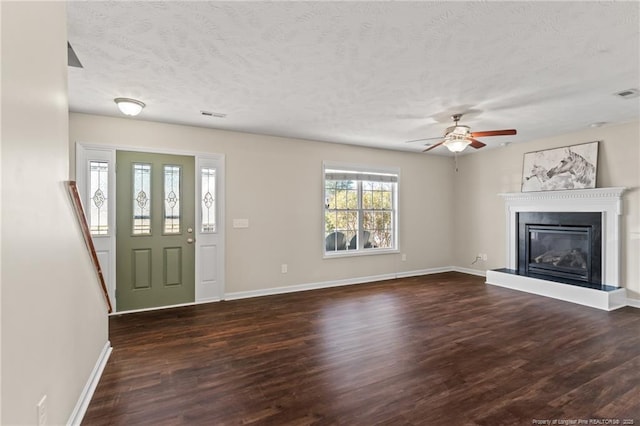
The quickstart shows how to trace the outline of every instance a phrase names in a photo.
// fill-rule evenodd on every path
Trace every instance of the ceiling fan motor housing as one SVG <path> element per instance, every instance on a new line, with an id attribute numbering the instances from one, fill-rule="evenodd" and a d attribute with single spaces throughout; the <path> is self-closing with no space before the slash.
<path id="1" fill-rule="evenodd" d="M 470 127 L 465 125 L 453 125 L 455 126 L 451 126 L 446 129 L 444 135 L 445 137 L 454 135 L 463 138 L 469 137 L 471 136 Z"/>

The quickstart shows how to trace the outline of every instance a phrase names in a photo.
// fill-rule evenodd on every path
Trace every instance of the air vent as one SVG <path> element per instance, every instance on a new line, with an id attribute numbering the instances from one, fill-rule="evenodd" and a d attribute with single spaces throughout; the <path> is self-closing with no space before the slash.
<path id="1" fill-rule="evenodd" d="M 640 90 L 636 89 L 628 89 L 614 94 L 622 98 L 627 99 L 635 98 L 640 96 Z"/>
<path id="2" fill-rule="evenodd" d="M 227 115 L 228 114 L 212 112 L 208 111 L 200 111 L 203 116 L 219 118 L 225 118 Z"/>

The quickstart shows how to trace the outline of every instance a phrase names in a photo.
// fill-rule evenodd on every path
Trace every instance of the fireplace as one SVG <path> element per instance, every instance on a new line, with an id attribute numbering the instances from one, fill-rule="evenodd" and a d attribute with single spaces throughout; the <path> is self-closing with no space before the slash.
<path id="1" fill-rule="evenodd" d="M 505 199 L 506 225 L 506 263 L 504 268 L 487 270 L 485 283 L 567 301 L 606 310 L 613 310 L 626 305 L 626 290 L 621 286 L 620 267 L 620 227 L 622 208 L 622 196 L 625 188 L 597 188 L 593 189 L 499 194 Z"/>
<path id="2" fill-rule="evenodd" d="M 547 274 L 554 277 L 575 279 L 589 282 L 591 278 L 591 252 L 590 248 L 591 234 L 591 229 L 587 227 L 580 227 L 576 229 L 569 227 L 553 227 L 526 225 L 526 249 L 524 259 L 525 273 Z"/>
<path id="3" fill-rule="evenodd" d="M 518 270 L 521 274 L 529 276 L 545 276 L 553 279 L 571 283 L 575 281 L 597 284 L 602 284 L 601 270 L 602 250 L 601 228 L 602 216 L 600 212 L 521 212 L 517 214 L 518 230 Z"/>

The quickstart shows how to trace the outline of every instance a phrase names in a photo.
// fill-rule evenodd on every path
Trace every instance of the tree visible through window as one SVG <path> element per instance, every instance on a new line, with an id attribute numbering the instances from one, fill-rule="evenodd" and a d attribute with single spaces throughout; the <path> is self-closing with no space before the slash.
<path id="1" fill-rule="evenodd" d="M 380 249 L 396 249 L 396 222 L 398 173 L 394 171 L 370 171 L 360 167 L 338 168 L 331 167 L 325 164 L 324 212 L 325 253 L 359 252 Z"/>

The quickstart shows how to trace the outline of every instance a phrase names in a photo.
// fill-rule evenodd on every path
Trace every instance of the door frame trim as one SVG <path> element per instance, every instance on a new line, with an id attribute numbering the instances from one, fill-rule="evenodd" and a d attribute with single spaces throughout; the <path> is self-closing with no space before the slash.
<path id="1" fill-rule="evenodd" d="M 109 170 L 109 199 L 113 202 L 109 202 L 109 235 L 97 238 L 109 243 L 102 243 L 102 258 L 106 260 L 107 266 L 102 265 L 106 273 L 106 277 L 108 292 L 114 306 L 114 314 L 124 313 L 118 310 L 115 296 L 116 284 L 116 240 L 115 217 L 116 208 L 115 167 L 115 155 L 117 150 L 125 151 L 144 152 L 152 154 L 162 154 L 192 156 L 195 160 L 195 199 L 199 201 L 200 184 L 198 178 L 200 164 L 215 164 L 219 174 L 217 182 L 217 193 L 216 198 L 222 202 L 217 211 L 217 219 L 220 251 L 218 255 L 218 278 L 220 283 L 218 296 L 213 296 L 201 288 L 200 279 L 201 245 L 196 243 L 195 252 L 195 304 L 224 300 L 225 290 L 225 190 L 225 154 L 172 149 L 141 147 L 111 144 L 96 144 L 88 142 L 75 141 L 75 176 L 83 204 L 87 206 L 88 161 L 92 159 L 108 160 L 112 166 Z M 200 222 L 201 218 L 198 214 L 198 206 L 196 200 L 196 241 L 200 239 L 201 233 Z M 95 158 L 91 152 L 102 152 L 105 158 Z M 163 309 L 171 306 L 153 308 Z"/>

